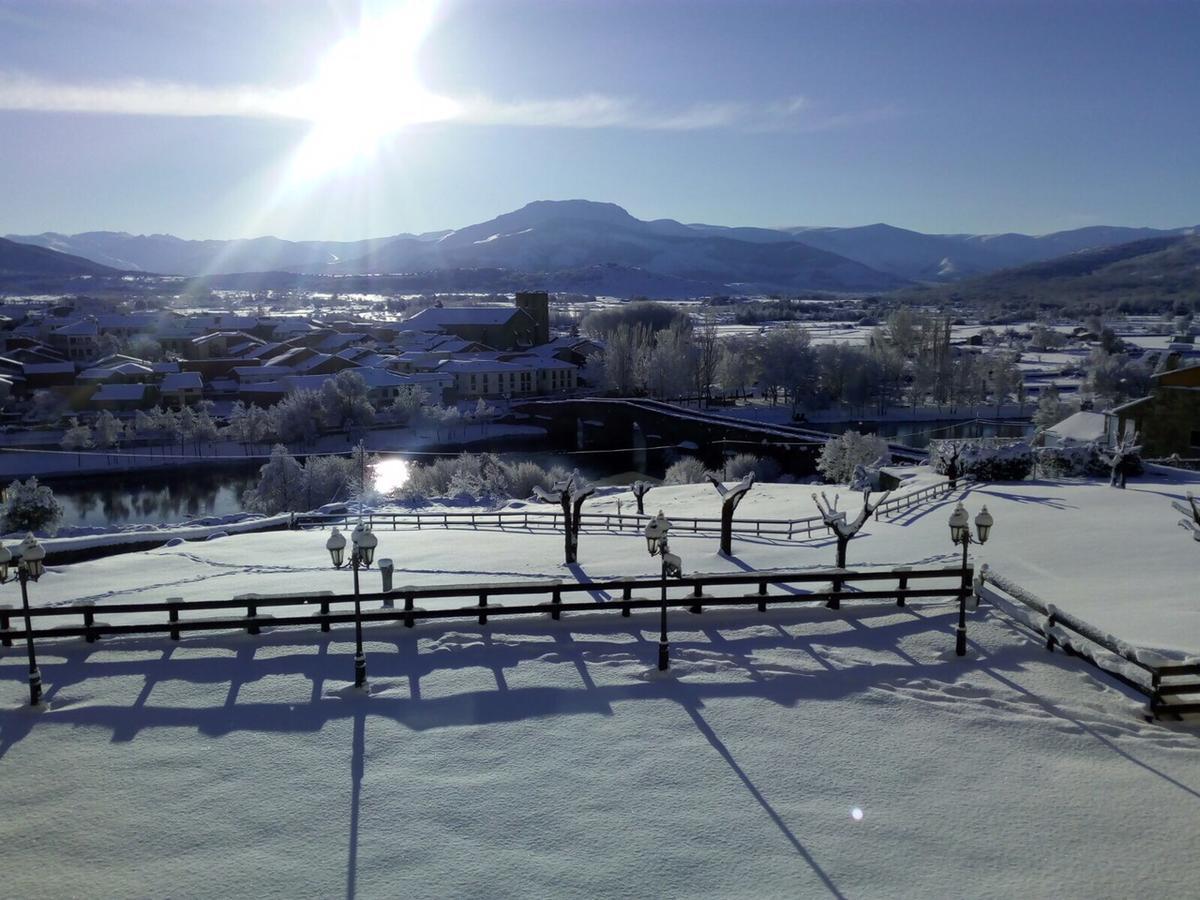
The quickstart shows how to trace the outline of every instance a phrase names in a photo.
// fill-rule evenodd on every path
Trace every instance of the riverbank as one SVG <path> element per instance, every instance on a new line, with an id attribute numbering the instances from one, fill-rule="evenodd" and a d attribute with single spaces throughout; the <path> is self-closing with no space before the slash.
<path id="1" fill-rule="evenodd" d="M 222 440 L 202 443 L 197 447 L 191 444 L 180 454 L 177 445 L 142 446 L 113 450 L 66 451 L 61 449 L 0 446 L 0 479 L 25 478 L 32 476 L 65 478 L 187 468 L 262 464 L 270 456 L 271 446 L 262 444 L 250 449 L 235 441 Z M 317 454 L 344 453 L 351 451 L 360 437 L 368 450 L 376 452 L 401 452 L 412 455 L 429 454 L 434 456 L 483 449 L 513 441 L 544 438 L 545 430 L 536 426 L 490 424 L 464 425 L 455 429 L 455 436 L 440 436 L 435 432 L 405 427 L 371 429 L 359 434 L 344 433 L 324 435 L 308 445 L 289 445 L 290 452 L 299 457 Z"/>

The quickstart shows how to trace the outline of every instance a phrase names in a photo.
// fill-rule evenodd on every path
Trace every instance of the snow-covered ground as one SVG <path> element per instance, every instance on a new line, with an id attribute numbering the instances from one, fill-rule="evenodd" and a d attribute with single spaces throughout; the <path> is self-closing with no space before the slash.
<path id="1" fill-rule="evenodd" d="M 21 648 L 0 655 L 0 859 L 9 896 L 554 896 L 843 896 L 847 897 L 1188 896 L 1200 872 L 1193 848 L 1200 797 L 1200 739 L 1194 725 L 1146 722 L 1143 698 L 1074 658 L 1049 653 L 991 608 L 971 615 L 969 656 L 953 656 L 953 604 L 914 603 L 902 610 L 889 603 L 672 614 L 672 672 L 654 671 L 656 616 L 599 614 L 418 624 L 366 628 L 370 696 L 351 689 L 352 628 L 153 639 L 42 642 L 48 709 L 27 710 Z M 959 493 L 973 515 L 985 501 L 997 520 L 991 541 L 975 554 L 1037 593 L 1137 644 L 1200 651 L 1196 582 L 1200 549 L 1176 523 L 1169 499 L 1197 487 L 1154 473 L 1122 492 L 1094 483 L 1041 482 L 971 486 Z M 224 538 L 51 569 L 30 591 L 36 603 L 229 596 L 249 591 L 347 590 L 351 575 L 329 570 L 319 530 Z M 576 569 L 561 566 L 561 535 L 496 531 L 380 531 L 379 556 L 395 559 L 397 585 L 653 573 L 657 567 L 637 534 L 584 533 Z M 957 558 L 945 523 L 957 495 L 870 525 L 850 546 L 850 564 L 935 564 Z M 833 546 L 735 539 L 733 560 L 717 556 L 716 538 L 675 534 L 671 543 L 689 571 L 828 566 Z M 814 512 L 808 485 L 758 485 L 739 508 L 739 517 L 797 517 Z M 711 486 L 652 489 L 647 507 L 681 515 L 713 515 L 719 503 Z M 619 495 L 609 494 L 588 507 L 613 510 Z"/>

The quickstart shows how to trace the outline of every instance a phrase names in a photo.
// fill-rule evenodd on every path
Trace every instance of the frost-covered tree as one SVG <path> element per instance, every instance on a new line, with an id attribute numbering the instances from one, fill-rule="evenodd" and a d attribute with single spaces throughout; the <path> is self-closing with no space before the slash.
<path id="1" fill-rule="evenodd" d="M 863 434 L 856 431 L 848 431 L 827 441 L 821 449 L 817 464 L 818 471 L 828 482 L 848 485 L 858 465 L 866 466 L 889 456 L 887 441 L 875 435 Z"/>
<path id="2" fill-rule="evenodd" d="M 368 388 L 363 376 L 351 369 L 344 369 L 323 383 L 320 394 L 323 421 L 326 425 L 343 431 L 348 429 L 371 424 L 375 417 L 375 412 L 368 396 Z"/>
<path id="3" fill-rule="evenodd" d="M 1069 413 L 1069 407 L 1061 401 L 1060 394 L 1057 388 L 1052 384 L 1042 389 L 1039 395 L 1037 408 L 1033 416 L 1034 425 L 1044 428 L 1048 428 L 1063 420 Z"/>
<path id="4" fill-rule="evenodd" d="M 818 509 L 826 526 L 833 532 L 836 540 L 836 568 L 845 568 L 848 544 L 858 533 L 869 518 L 886 499 L 890 492 L 885 492 L 872 503 L 870 499 L 870 488 L 862 489 L 863 505 L 858 515 L 852 520 L 848 520 L 845 512 L 837 510 L 838 498 L 835 494 L 832 504 L 822 491 L 819 499 L 817 494 L 812 494 L 812 498 Z M 840 580 L 834 579 L 834 590 L 840 590 Z M 833 599 L 829 605 L 833 608 L 838 608 L 839 602 Z"/>
<path id="5" fill-rule="evenodd" d="M 93 429 L 85 423 L 80 423 L 77 418 L 72 417 L 59 444 L 63 449 L 76 452 L 88 449 L 94 446 Z"/>
<path id="6" fill-rule="evenodd" d="M 687 456 L 674 463 L 667 469 L 663 480 L 664 484 L 674 485 L 703 483 L 707 479 L 708 471 L 703 462 L 695 457 Z"/>
<path id="7" fill-rule="evenodd" d="M 39 483 L 35 476 L 25 481 L 15 480 L 9 486 L 4 496 L 2 527 L 4 532 L 32 532 L 37 531 L 53 533 L 63 516 L 63 509 L 50 487 Z"/>
<path id="8" fill-rule="evenodd" d="M 279 440 L 289 444 L 294 443 L 308 444 L 315 440 L 318 434 L 323 410 L 321 395 L 317 391 L 307 390 L 299 390 L 290 394 L 271 408 L 272 431 Z"/>
<path id="9" fill-rule="evenodd" d="M 245 492 L 242 503 L 248 509 L 267 514 L 301 510 L 307 498 L 304 470 L 298 461 L 288 453 L 286 446 L 277 443 L 273 448 L 270 458 L 260 469 L 260 478 L 257 486 Z"/>
<path id="10" fill-rule="evenodd" d="M 108 410 L 104 410 L 96 418 L 94 442 L 97 447 L 107 450 L 117 449 L 125 432 L 124 424 L 119 420 Z"/>

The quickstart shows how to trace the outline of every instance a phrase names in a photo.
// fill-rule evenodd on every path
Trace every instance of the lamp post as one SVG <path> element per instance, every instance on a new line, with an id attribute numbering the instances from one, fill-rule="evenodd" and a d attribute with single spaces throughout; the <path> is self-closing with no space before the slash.
<path id="1" fill-rule="evenodd" d="M 37 665 L 33 640 L 27 584 L 29 580 L 37 581 L 44 571 L 45 550 L 30 532 L 17 547 L 16 558 L 9 549 L 0 544 L 0 584 L 10 581 L 9 569 L 12 564 L 16 569 L 15 579 L 19 581 L 22 598 L 29 668 L 28 678 L 30 691 L 30 705 L 36 705 L 41 701 L 42 687 L 40 671 Z"/>
<path id="2" fill-rule="evenodd" d="M 661 573 L 661 600 L 660 637 L 658 653 L 658 669 L 663 672 L 669 668 L 667 624 L 667 579 L 671 576 L 679 577 L 681 573 L 681 559 L 669 551 L 668 534 L 671 524 L 660 510 L 656 516 L 648 521 L 644 533 L 647 543 L 648 552 L 652 557 L 659 556 L 662 562 Z"/>
<path id="3" fill-rule="evenodd" d="M 994 521 L 985 504 L 975 519 L 976 536 L 972 536 L 968 513 L 960 502 L 956 506 L 948 520 L 953 543 L 962 545 L 962 590 L 960 594 L 959 619 L 956 631 L 956 655 L 963 656 L 966 652 L 966 607 L 970 584 L 967 574 L 968 550 L 971 543 L 984 544 L 988 539 Z"/>
<path id="4" fill-rule="evenodd" d="M 366 664 L 362 641 L 362 631 L 359 576 L 359 566 L 369 567 L 372 563 L 378 540 L 368 525 L 361 522 L 356 525 L 351 535 L 351 549 L 350 564 L 353 572 L 355 613 L 356 650 L 354 663 L 355 673 L 355 686 L 360 688 L 366 685 Z M 334 526 L 326 544 L 334 567 L 339 570 L 344 563 L 344 558 L 347 541 L 344 535 Z"/>

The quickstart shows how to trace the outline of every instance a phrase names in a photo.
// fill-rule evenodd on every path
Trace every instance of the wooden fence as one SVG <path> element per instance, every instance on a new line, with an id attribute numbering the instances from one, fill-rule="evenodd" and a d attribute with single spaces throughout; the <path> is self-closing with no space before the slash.
<path id="1" fill-rule="evenodd" d="M 562 531 L 562 512 L 549 511 L 500 510 L 491 512 L 379 513 L 363 514 L 363 521 L 375 528 L 412 529 L 443 528 L 546 530 Z M 805 539 L 831 533 L 819 515 L 796 519 L 746 519 L 733 521 L 734 534 L 790 539 Z M 580 515 L 581 526 L 596 529 L 641 532 L 651 517 L 634 513 L 584 513 Z M 699 534 L 720 534 L 721 518 L 676 516 L 671 515 L 672 532 L 689 532 Z M 350 512 L 345 514 L 306 514 L 295 516 L 298 527 L 357 522 L 357 513 Z"/>
<path id="2" fill-rule="evenodd" d="M 909 599 L 959 599 L 969 592 L 973 569 L 957 567 L 903 568 L 892 570 L 774 570 L 743 573 L 695 574 L 677 578 L 623 578 L 589 582 L 538 581 L 399 587 L 389 592 L 362 593 L 361 602 L 383 604 L 360 612 L 363 623 L 402 623 L 410 628 L 421 620 L 470 618 L 485 626 L 491 617 L 548 614 L 557 620 L 562 613 L 618 610 L 626 617 L 635 609 L 658 609 L 662 604 L 661 589 L 667 588 L 667 606 L 698 613 L 704 608 L 754 605 L 762 613 L 769 605 L 821 603 L 838 610 L 842 600 L 890 600 L 903 607 Z M 41 640 L 83 637 L 89 643 L 108 635 L 165 634 L 178 641 L 183 632 L 237 630 L 258 634 L 263 627 L 317 626 L 327 632 L 331 625 L 355 622 L 354 594 L 319 593 L 274 595 L 243 594 L 231 599 L 183 601 L 177 597 L 163 601 L 103 604 L 86 603 L 30 609 L 30 637 Z M 22 609 L 0 608 L 0 643 L 6 648 L 26 639 Z M 418 601 L 470 600 L 471 604 L 428 609 L 416 607 Z M 795 591 L 796 585 L 830 584 L 830 588 L 806 593 Z M 612 599 L 563 599 L 601 592 L 620 597 Z M 717 595 L 711 590 L 747 588 L 752 591 Z M 496 598 L 524 598 L 525 602 L 499 605 Z M 950 582 L 932 587 L 911 587 L 911 582 Z M 287 614 L 272 616 L 262 611 L 289 607 Z M 635 596 L 638 591 L 652 591 L 654 596 Z M 872 585 L 867 589 L 849 587 L 861 583 Z M 873 586 L 894 581 L 895 587 Z M 784 589 L 782 593 L 770 593 L 772 587 Z M 118 621 L 137 616 L 141 621 Z"/>
<path id="3" fill-rule="evenodd" d="M 1015 618 L 1045 639 L 1047 651 L 1059 646 L 1068 654 L 1077 655 L 1147 696 L 1151 714 L 1156 717 L 1165 714 L 1177 715 L 1200 712 L 1200 664 L 1166 658 L 1128 643 L 1036 596 L 985 565 L 981 568 L 978 588 L 980 595 L 1016 614 Z"/>
<path id="4" fill-rule="evenodd" d="M 882 503 L 876 509 L 874 518 L 878 521 L 882 515 L 900 511 L 930 500 L 942 497 L 950 493 L 950 484 L 948 480 L 890 498 Z M 963 476 L 958 479 L 959 484 L 964 484 L 975 481 L 974 476 Z"/>
<path id="5" fill-rule="evenodd" d="M 373 512 L 364 514 L 362 519 L 374 529 L 430 528 L 550 530 L 561 531 L 563 514 L 557 511 L 500 510 L 488 512 Z M 791 519 L 734 519 L 732 532 L 737 535 L 800 540 L 831 535 L 831 530 L 820 515 Z M 583 512 L 580 516 L 581 526 L 594 529 L 641 532 L 651 516 L 634 513 L 607 513 Z M 876 510 L 876 520 L 882 512 L 898 511 L 945 495 L 949 492 L 949 482 L 939 482 L 889 499 Z M 722 520 L 718 517 L 692 517 L 671 515 L 672 531 L 700 534 L 720 534 Z M 357 521 L 357 514 L 351 511 L 344 514 L 302 514 L 295 517 L 296 527 L 339 524 Z"/>

